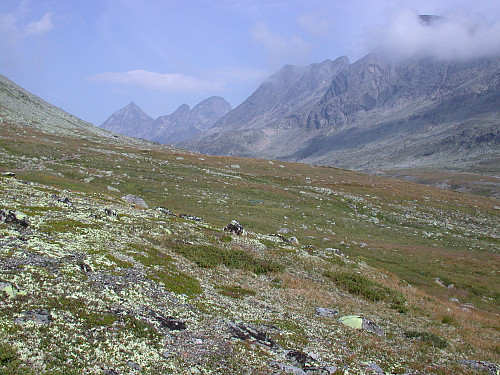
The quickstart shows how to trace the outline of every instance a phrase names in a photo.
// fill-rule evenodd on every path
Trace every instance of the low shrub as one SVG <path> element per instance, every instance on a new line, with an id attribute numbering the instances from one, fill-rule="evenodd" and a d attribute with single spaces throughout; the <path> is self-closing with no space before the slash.
<path id="1" fill-rule="evenodd" d="M 402 313 L 407 311 L 406 298 L 400 292 L 378 283 L 371 280 L 366 277 L 356 273 L 348 272 L 334 272 L 326 271 L 323 275 L 334 281 L 335 284 L 345 289 L 351 293 L 358 295 L 372 302 L 382 301 L 387 302 L 391 307 Z"/>

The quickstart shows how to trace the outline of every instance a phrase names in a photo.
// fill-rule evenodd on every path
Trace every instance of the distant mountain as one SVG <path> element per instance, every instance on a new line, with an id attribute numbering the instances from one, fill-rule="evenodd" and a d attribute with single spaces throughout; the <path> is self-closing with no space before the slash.
<path id="1" fill-rule="evenodd" d="M 172 115 L 162 116 L 155 120 L 152 126 L 152 133 L 145 138 L 161 143 L 172 144 L 187 141 L 193 138 L 212 127 L 215 122 L 231 110 L 230 104 L 222 98 L 214 96 L 199 103 L 192 109 L 186 104 L 181 105 Z"/>
<path id="2" fill-rule="evenodd" d="M 141 138 L 165 144 L 174 144 L 192 139 L 211 127 L 217 120 L 231 110 L 230 104 L 222 98 L 214 96 L 202 101 L 191 110 L 187 104 L 182 105 L 170 115 L 162 116 L 155 120 L 146 114 L 133 102 L 111 115 L 100 127 L 112 131 L 134 137 Z"/>
<path id="3" fill-rule="evenodd" d="M 500 59 L 483 59 L 470 62 L 451 62 L 428 59 L 392 62 L 373 52 L 351 65 L 345 57 L 305 67 L 285 66 L 260 86 L 247 100 L 223 117 L 200 138 L 186 145 L 190 150 L 211 154 L 264 157 L 343 167 L 349 169 L 370 170 L 428 166 L 466 169 L 481 165 L 498 166 L 500 146 Z"/>
<path id="4" fill-rule="evenodd" d="M 151 133 L 154 119 L 145 114 L 142 109 L 133 102 L 111 115 L 100 127 L 104 129 L 119 133 L 138 138 L 145 138 L 144 135 Z"/>

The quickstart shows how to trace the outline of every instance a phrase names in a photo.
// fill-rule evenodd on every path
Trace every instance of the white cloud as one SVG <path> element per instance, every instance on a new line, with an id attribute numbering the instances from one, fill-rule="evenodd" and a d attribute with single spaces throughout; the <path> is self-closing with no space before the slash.
<path id="1" fill-rule="evenodd" d="M 327 17 L 323 11 L 315 11 L 315 12 L 304 14 L 299 17 L 298 20 L 299 25 L 308 32 L 318 37 L 322 37 L 327 36 L 330 32 L 333 26 L 332 20 Z"/>
<path id="2" fill-rule="evenodd" d="M 261 22 L 251 28 L 250 32 L 254 40 L 262 44 L 265 48 L 270 58 L 274 62 L 292 62 L 289 60 L 295 60 L 300 59 L 306 56 L 310 53 L 312 46 L 299 37 L 286 38 L 268 28 L 267 25 Z"/>
<path id="3" fill-rule="evenodd" d="M 143 70 L 135 70 L 118 74 L 113 72 L 102 73 L 89 77 L 90 81 L 103 82 L 136 87 L 167 92 L 180 93 L 209 93 L 222 90 L 222 83 L 218 81 L 213 81 L 194 77 L 182 74 L 170 73 L 160 73 Z"/>
<path id="4" fill-rule="evenodd" d="M 457 20 L 450 18 L 444 18 L 429 25 L 421 22 L 416 11 L 401 7 L 394 12 L 388 22 L 382 27 L 371 29 L 367 38 L 371 47 L 379 47 L 381 51 L 390 57 L 401 59 L 416 57 L 430 57 L 445 60 L 466 60 L 484 57 L 500 56 L 500 23 L 489 24 L 473 22 L 466 20 Z"/>
<path id="5" fill-rule="evenodd" d="M 51 12 L 47 12 L 39 21 L 29 23 L 29 24 L 25 26 L 24 31 L 26 35 L 37 35 L 45 33 L 53 29 L 52 16 Z"/>

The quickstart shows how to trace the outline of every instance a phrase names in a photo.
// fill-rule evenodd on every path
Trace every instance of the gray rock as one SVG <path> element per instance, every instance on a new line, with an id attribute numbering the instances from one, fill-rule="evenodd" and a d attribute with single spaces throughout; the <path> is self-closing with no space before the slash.
<path id="1" fill-rule="evenodd" d="M 202 218 L 192 215 L 184 214 L 182 214 L 178 217 L 188 220 L 198 222 L 202 222 L 203 220 Z"/>
<path id="2" fill-rule="evenodd" d="M 491 375 L 499 375 L 500 373 L 500 365 L 483 361 L 469 360 L 460 360 L 457 362 L 468 367 L 475 370 L 481 370 L 487 372 Z"/>
<path id="3" fill-rule="evenodd" d="M 335 309 L 326 308 L 320 307 L 316 307 L 315 310 L 315 315 L 320 316 L 335 316 L 339 314 L 339 311 Z"/>
<path id="4" fill-rule="evenodd" d="M 155 206 L 155 211 L 156 211 L 162 214 L 169 216 L 177 216 L 169 209 L 164 207 L 158 206 L 156 208 Z"/>
<path id="5" fill-rule="evenodd" d="M 366 319 L 364 319 L 363 318 L 362 329 L 370 331 L 380 336 L 385 336 L 385 334 L 382 328 L 381 328 L 376 324 L 370 320 Z"/>
<path id="6" fill-rule="evenodd" d="M 234 220 L 232 220 L 230 224 L 223 229 L 226 231 L 228 231 L 237 235 L 241 235 L 245 234 L 246 231 L 245 230 L 238 221 Z"/>
<path id="7" fill-rule="evenodd" d="M 127 361 L 127 365 L 131 368 L 139 371 L 142 371 L 142 367 L 140 365 L 133 361 Z"/>
<path id="8" fill-rule="evenodd" d="M 0 222 L 11 223 L 17 224 L 23 226 L 21 227 L 26 227 L 30 225 L 30 223 L 27 215 L 20 211 L 14 210 L 10 210 L 6 211 L 4 210 L 0 210 Z"/>
<path id="9" fill-rule="evenodd" d="M 126 201 L 133 205 L 138 206 L 144 208 L 148 208 L 148 206 L 145 201 L 141 198 L 130 194 L 127 195 L 122 197 L 121 199 Z"/>
<path id="10" fill-rule="evenodd" d="M 366 371 L 369 373 L 381 374 L 385 374 L 385 373 L 382 368 L 378 365 L 374 363 L 369 363 L 366 369 Z"/>
<path id="11" fill-rule="evenodd" d="M 297 367 L 289 365 L 274 361 L 270 361 L 269 364 L 270 366 L 279 368 L 280 370 L 286 372 L 284 373 L 293 374 L 306 375 L 305 371 Z"/>
<path id="12" fill-rule="evenodd" d="M 30 321 L 39 324 L 49 325 L 52 321 L 52 317 L 49 311 L 45 309 L 41 309 L 43 310 L 39 310 L 22 312 L 20 317 L 14 319 L 15 323 L 22 325 Z"/>
<path id="13" fill-rule="evenodd" d="M 253 341 L 271 348 L 278 346 L 273 340 L 269 338 L 265 332 L 261 331 L 254 327 L 241 321 L 235 322 L 228 321 L 228 325 L 234 336 L 235 337 L 241 340 L 246 340 Z"/>
<path id="14" fill-rule="evenodd" d="M 106 215 L 111 216 L 112 216 L 116 217 L 117 215 L 117 214 L 116 210 L 112 209 L 105 208 L 107 209 L 104 209 Z"/>

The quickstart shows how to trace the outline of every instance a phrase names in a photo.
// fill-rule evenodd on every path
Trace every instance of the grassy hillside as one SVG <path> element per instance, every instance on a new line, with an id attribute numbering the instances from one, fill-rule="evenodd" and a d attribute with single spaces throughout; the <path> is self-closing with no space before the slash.
<path id="1" fill-rule="evenodd" d="M 81 130 L 59 135 L 2 112 L 0 142 L 0 210 L 21 212 L 28 216 L 29 226 L 15 220 L 0 220 L 1 266 L 0 373 L 68 374 L 185 373 L 262 374 L 290 372 L 360 374 L 378 371 L 400 374 L 469 374 L 482 364 L 472 361 L 500 362 L 499 211 L 499 200 L 330 168 L 265 160 L 205 156 L 172 149 L 155 144 Z M 382 330 L 357 330 L 339 323 L 339 316 L 360 315 Z M 241 236 L 223 229 L 235 219 L 247 230 Z M 148 207 L 128 203 L 122 197 L 130 194 L 143 198 Z M 338 310 L 338 314 L 322 315 L 316 308 Z"/>

